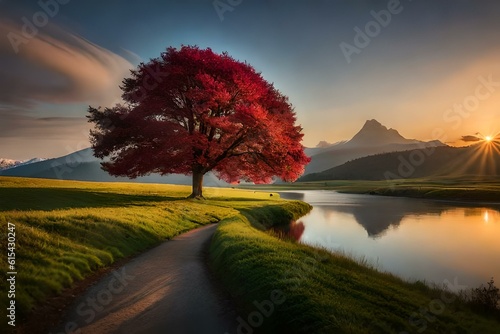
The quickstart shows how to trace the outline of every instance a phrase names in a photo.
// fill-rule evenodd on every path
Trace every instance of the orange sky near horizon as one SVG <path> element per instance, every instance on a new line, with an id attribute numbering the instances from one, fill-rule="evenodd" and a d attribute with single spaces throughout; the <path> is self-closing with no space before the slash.
<path id="1" fill-rule="evenodd" d="M 387 12 L 387 1 L 339 2 L 312 1 L 292 2 L 283 0 L 244 2 L 221 16 L 208 1 L 171 2 L 151 1 L 151 6 L 142 6 L 137 3 L 88 1 L 70 2 L 58 8 L 58 12 L 45 26 L 37 28 L 33 36 L 24 37 L 23 17 L 28 19 L 43 9 L 36 3 L 0 1 L 0 72 L 0 158 L 24 160 L 35 157 L 50 158 L 62 156 L 90 146 L 88 136 L 90 127 L 85 117 L 88 106 L 110 107 L 120 101 L 120 81 L 142 61 L 157 57 L 169 46 L 194 45 L 220 52 L 226 51 L 236 59 L 248 62 L 291 100 L 304 133 L 304 146 L 315 147 L 321 140 L 332 143 L 350 139 L 360 130 L 366 120 L 375 119 L 387 127 L 396 129 L 405 138 L 423 140 L 440 140 L 448 145 L 465 146 L 475 142 L 463 142 L 461 138 L 495 136 L 500 130 L 500 1 L 460 1 L 451 6 L 444 1 L 422 2 L 400 1 L 398 9 L 382 27 L 373 14 Z M 346 55 L 341 43 L 355 46 L 356 52 Z M 10 37 L 12 33 L 25 39 L 16 46 Z M 379 30 L 367 33 L 366 28 L 370 26 Z"/>

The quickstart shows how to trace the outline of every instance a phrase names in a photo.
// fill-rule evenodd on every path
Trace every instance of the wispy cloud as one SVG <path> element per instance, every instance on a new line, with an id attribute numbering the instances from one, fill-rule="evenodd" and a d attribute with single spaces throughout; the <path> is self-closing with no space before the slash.
<path id="1" fill-rule="evenodd" d="M 90 125 L 83 116 L 75 117 L 38 117 L 35 115 L 29 115 L 25 112 L 21 110 L 11 110 L 1 112 L 0 133 L 0 157 L 4 157 L 21 160 L 36 157 L 43 157 L 48 158 L 61 156 L 85 148 L 89 146 L 88 137 L 88 133 Z"/>
<path id="2" fill-rule="evenodd" d="M 64 31 L 53 24 L 21 47 L 19 52 L 15 53 L 10 41 L 6 38 L 0 39 L 0 57 L 2 64 L 0 71 L 0 104 L 15 107 L 29 108 L 34 106 L 38 103 L 80 103 L 106 105 L 119 101 L 121 95 L 119 88 L 121 80 L 129 74 L 129 69 L 133 68 L 132 64 L 122 57 L 110 51 L 100 47 L 78 36 Z M 0 35 L 5 36 L 12 32 L 22 34 L 19 26 L 6 22 L 0 22 Z"/>
<path id="3" fill-rule="evenodd" d="M 129 69 L 135 67 L 128 60 L 83 38 L 67 32 L 54 25 L 49 25 L 26 43 L 19 47 L 19 52 L 15 52 L 8 38 L 2 38 L 13 32 L 21 35 L 20 27 L 4 20 L 0 25 L 0 118 L 0 156 L 25 159 L 41 155 L 51 157 L 59 156 L 90 145 L 88 141 L 88 131 L 90 127 L 85 118 L 86 105 L 101 106 L 109 106 L 121 101 L 121 92 L 119 86 L 123 78 L 129 75 Z"/>
<path id="4" fill-rule="evenodd" d="M 62 140 L 72 138 L 78 136 L 80 139 L 85 136 L 84 133 L 90 127 L 83 116 L 67 117 L 39 117 L 27 114 L 21 110 L 11 110 L 2 112 L 2 120 L 0 123 L 0 139 L 15 138 L 20 137 L 34 141 L 42 139 L 45 140 Z"/>
<path id="5" fill-rule="evenodd" d="M 481 140 L 482 139 L 474 135 L 466 135 L 461 137 L 461 141 L 466 142 L 476 142 Z"/>

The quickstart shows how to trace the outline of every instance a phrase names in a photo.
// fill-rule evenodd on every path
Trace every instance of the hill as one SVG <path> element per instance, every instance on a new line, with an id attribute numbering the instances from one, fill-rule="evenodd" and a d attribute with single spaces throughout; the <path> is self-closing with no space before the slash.
<path id="1" fill-rule="evenodd" d="M 425 142 L 412 139 L 405 139 L 396 129 L 389 129 L 377 121 L 373 119 L 367 120 L 361 130 L 353 136 L 351 140 L 327 147 L 319 148 L 307 149 L 306 152 L 312 159 L 310 163 L 306 166 L 305 174 L 315 173 L 323 171 L 327 169 L 341 165 L 351 160 L 366 156 L 382 153 L 420 149 L 431 147 L 444 146 L 444 144 L 438 141 L 433 141 Z"/>
<path id="2" fill-rule="evenodd" d="M 363 157 L 324 171 L 303 176 L 299 181 L 349 180 L 387 180 L 407 178 L 446 177 L 461 177 L 470 175 L 478 177 L 485 176 L 495 176 L 500 175 L 500 150 L 498 150 L 498 143 L 481 144 L 461 148 L 445 146 L 432 148 L 409 150 L 402 152 L 394 152 Z"/>
<path id="3" fill-rule="evenodd" d="M 115 177 L 102 170 L 100 165 L 101 160 L 94 157 L 91 149 L 87 148 L 62 157 L 40 161 L 4 170 L 0 170 L 0 176 L 10 176 L 40 178 L 67 180 L 91 181 L 100 182 L 125 182 L 148 183 L 176 184 L 181 185 L 190 185 L 192 181 L 190 176 L 180 175 L 172 175 L 162 176 L 157 174 L 153 174 L 135 179 L 131 179 L 124 177 Z M 206 174 L 204 181 L 204 186 L 227 186 L 228 184 L 218 179 L 212 174 Z"/>
<path id="4" fill-rule="evenodd" d="M 38 162 L 45 160 L 40 158 L 35 158 L 28 160 L 23 161 L 17 160 L 8 159 L 0 158 L 0 171 L 3 170 L 13 168 Z"/>
<path id="5" fill-rule="evenodd" d="M 380 153 L 410 150 L 444 145 L 438 141 L 424 142 L 412 139 L 406 139 L 396 130 L 387 128 L 374 119 L 366 121 L 363 127 L 348 141 L 343 141 L 333 144 L 323 143 L 318 147 L 305 149 L 306 154 L 312 157 L 311 162 L 306 166 L 305 174 L 320 172 L 342 164 L 354 159 Z M 164 176 L 153 174 L 135 179 L 129 179 L 125 177 L 115 177 L 102 170 L 100 165 L 101 160 L 94 157 L 91 149 L 87 148 L 61 157 L 47 160 L 33 159 L 26 163 L 4 159 L 5 165 L 16 164 L 15 168 L 0 169 L 0 176 L 9 176 L 71 180 L 105 182 L 129 182 L 191 185 L 192 181 L 190 176 L 180 175 L 170 175 Z M 213 173 L 207 173 L 204 179 L 204 186 L 230 186 L 226 182 L 219 180 Z"/>

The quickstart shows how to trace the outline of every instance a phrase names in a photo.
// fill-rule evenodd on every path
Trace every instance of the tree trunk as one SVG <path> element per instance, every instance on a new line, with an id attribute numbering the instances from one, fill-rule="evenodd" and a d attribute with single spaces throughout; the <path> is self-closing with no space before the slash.
<path id="1" fill-rule="evenodd" d="M 204 199 L 202 192 L 202 187 L 204 174 L 200 172 L 194 171 L 193 170 L 192 187 L 192 194 L 187 198 L 191 198 Z"/>

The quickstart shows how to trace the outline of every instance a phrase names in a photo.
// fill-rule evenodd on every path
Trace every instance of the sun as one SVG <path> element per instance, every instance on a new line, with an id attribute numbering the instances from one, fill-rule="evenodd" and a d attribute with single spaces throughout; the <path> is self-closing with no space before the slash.
<path id="1" fill-rule="evenodd" d="M 485 138 L 484 138 L 486 142 L 491 142 L 493 138 L 490 136 L 485 136 Z"/>

